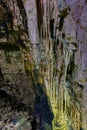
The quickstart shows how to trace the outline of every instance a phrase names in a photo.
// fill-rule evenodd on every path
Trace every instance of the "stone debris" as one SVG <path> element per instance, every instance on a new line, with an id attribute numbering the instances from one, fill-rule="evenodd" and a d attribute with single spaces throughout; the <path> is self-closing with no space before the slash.
<path id="1" fill-rule="evenodd" d="M 1 118 L 0 121 L 0 130 L 31 130 L 31 120 L 28 120 L 28 113 L 24 112 L 20 111 L 22 112 L 12 111 L 8 113 L 7 112 L 6 115 L 3 115 L 5 116 Z M 2 113 L 4 114 L 6 114 L 4 113 Z"/>

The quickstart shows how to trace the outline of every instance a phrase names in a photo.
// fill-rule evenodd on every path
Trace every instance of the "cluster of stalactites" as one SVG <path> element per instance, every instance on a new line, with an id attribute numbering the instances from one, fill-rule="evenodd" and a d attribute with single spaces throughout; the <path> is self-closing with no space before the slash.
<path id="1" fill-rule="evenodd" d="M 45 39 L 53 38 L 56 31 L 56 27 L 57 23 L 58 14 L 57 1 L 55 0 L 41 0 L 40 3 L 41 10 L 42 14 L 41 13 L 42 17 L 42 24 L 40 30 L 41 35 L 42 37 L 40 38 Z"/>
<path id="2" fill-rule="evenodd" d="M 66 80 L 67 74 L 67 70 L 70 63 L 74 52 L 68 49 L 66 41 L 63 40 L 61 36 L 60 37 L 61 33 L 60 29 L 58 34 L 57 28 L 58 24 L 58 6 L 57 0 L 44 0 L 42 1 L 41 2 L 41 6 L 43 9 L 43 19 L 41 31 L 41 37 L 43 41 L 43 45 L 45 49 L 44 48 L 44 52 L 45 62 L 43 59 L 43 66 L 44 73 L 45 74 L 44 79 L 47 91 L 48 96 L 50 100 L 52 108 L 54 115 L 53 126 L 53 130 L 59 129 L 60 130 L 66 130 L 71 129 L 80 130 L 81 124 L 81 116 L 80 105 L 75 96 L 75 92 L 73 90 L 72 84 Z M 58 35 L 59 33 L 60 35 Z M 55 47 L 56 45 L 56 49 Z M 64 71 L 63 69 L 64 67 Z M 60 40 L 57 40 L 58 39 Z M 45 67 L 44 66 L 45 64 Z"/>

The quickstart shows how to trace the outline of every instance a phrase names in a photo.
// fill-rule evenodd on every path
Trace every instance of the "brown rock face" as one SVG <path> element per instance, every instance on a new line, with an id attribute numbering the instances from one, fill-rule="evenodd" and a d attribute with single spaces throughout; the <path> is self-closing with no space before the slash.
<path id="1" fill-rule="evenodd" d="M 1 0 L 0 3 L 0 64 L 0 90 L 4 90 L 7 94 L 14 95 L 18 100 L 25 104 L 28 109 L 29 106 L 32 112 L 34 107 L 34 115 L 36 118 L 38 114 L 41 119 L 41 124 L 40 130 L 43 126 L 43 130 L 52 130 L 50 129 L 57 130 L 55 129 L 64 130 L 87 130 L 87 69 L 87 12 L 87 0 L 80 1 L 82 0 L 23 0 L 17 1 L 19 0 Z M 42 115 L 45 115 L 47 109 L 52 111 L 54 115 L 53 116 L 50 121 Z M 44 113 L 43 106 L 46 98 L 47 103 L 50 109 L 46 108 Z M 36 100 L 38 97 L 40 102 L 41 109 L 39 109 L 39 106 Z M 41 115 L 36 113 L 36 108 L 42 113 Z M 42 94 L 40 90 L 43 90 L 43 94 Z M 43 97 L 46 97 L 45 100 Z M 35 98 L 35 94 L 37 98 Z"/>

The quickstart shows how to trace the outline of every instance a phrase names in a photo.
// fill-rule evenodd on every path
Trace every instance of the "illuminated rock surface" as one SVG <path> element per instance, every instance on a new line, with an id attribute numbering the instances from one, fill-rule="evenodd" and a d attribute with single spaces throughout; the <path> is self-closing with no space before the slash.
<path id="1" fill-rule="evenodd" d="M 31 126 L 35 130 L 37 126 L 37 130 L 87 130 L 87 42 L 87 1 L 85 0 L 35 0 L 0 0 L 0 105 L 0 127 L 15 127 L 11 129 L 31 130 Z M 12 128 L 8 128 L 9 130 Z"/>

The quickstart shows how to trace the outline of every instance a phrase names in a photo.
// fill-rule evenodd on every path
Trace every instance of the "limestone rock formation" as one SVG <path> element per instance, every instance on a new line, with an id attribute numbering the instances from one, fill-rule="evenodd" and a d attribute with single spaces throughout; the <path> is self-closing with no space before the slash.
<path id="1" fill-rule="evenodd" d="M 9 95 L 10 97 L 14 97 L 18 105 L 16 105 L 16 110 L 18 110 L 18 106 L 23 105 L 28 113 L 32 113 L 33 118 L 35 118 L 37 122 L 39 130 L 52 130 L 87 130 L 87 68 L 87 12 L 87 0 L 0 0 L 0 92 Z M 15 107 L 15 103 L 9 99 L 10 104 L 14 106 L 12 109 Z M 1 93 L 0 97 L 3 97 Z M 25 111 L 24 109 L 20 111 Z"/>

